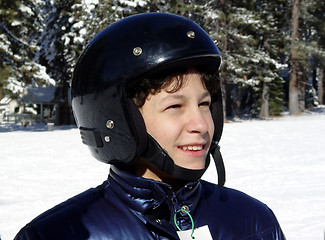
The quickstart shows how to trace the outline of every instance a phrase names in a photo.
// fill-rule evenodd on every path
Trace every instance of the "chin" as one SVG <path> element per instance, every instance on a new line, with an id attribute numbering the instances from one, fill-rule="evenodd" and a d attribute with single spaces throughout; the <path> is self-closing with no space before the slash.
<path id="1" fill-rule="evenodd" d="M 184 164 L 182 165 L 178 165 L 180 166 L 187 169 L 196 170 L 201 170 L 205 168 L 205 161 L 203 162 L 201 162 L 189 164 L 184 165 Z"/>

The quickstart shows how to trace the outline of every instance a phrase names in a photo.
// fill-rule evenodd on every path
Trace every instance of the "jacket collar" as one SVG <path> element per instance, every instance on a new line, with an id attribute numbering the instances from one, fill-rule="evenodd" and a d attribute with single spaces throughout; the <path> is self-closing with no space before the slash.
<path id="1" fill-rule="evenodd" d="M 162 203 L 166 202 L 171 207 L 172 205 L 174 209 L 169 210 L 175 211 L 185 205 L 189 207 L 189 212 L 194 213 L 199 203 L 201 190 L 201 186 L 200 181 L 191 182 L 187 184 L 175 193 L 174 193 L 168 184 L 161 182 L 136 176 L 127 171 L 115 166 L 111 166 L 110 170 L 110 174 L 108 178 L 108 183 L 111 185 L 112 189 L 125 204 L 130 208 L 138 212 L 143 213 L 149 210 L 154 209 L 161 205 Z"/>

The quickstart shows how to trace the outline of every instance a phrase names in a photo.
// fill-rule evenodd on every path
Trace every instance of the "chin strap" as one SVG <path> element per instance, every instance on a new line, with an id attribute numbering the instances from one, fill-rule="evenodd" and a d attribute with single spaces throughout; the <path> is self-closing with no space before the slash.
<path id="1" fill-rule="evenodd" d="M 156 166 L 162 171 L 183 180 L 190 181 L 196 181 L 200 179 L 209 165 L 210 161 L 207 161 L 204 169 L 196 170 L 183 168 L 175 164 L 173 160 L 168 154 L 152 136 L 148 134 L 147 144 L 147 148 L 143 156 L 146 160 L 152 163 Z"/>
<path id="2" fill-rule="evenodd" d="M 148 134 L 147 148 L 143 156 L 147 161 L 151 162 L 164 172 L 177 177 L 180 179 L 190 181 L 196 181 L 200 179 L 208 167 L 210 163 L 210 155 L 207 156 L 206 161 L 205 168 L 197 170 L 189 169 L 181 167 L 175 164 L 173 160 L 168 154 L 153 137 Z M 220 188 L 224 185 L 225 181 L 225 170 L 221 154 L 219 150 L 220 148 L 218 144 L 214 143 L 211 147 L 211 152 L 215 161 L 217 169 L 218 177 L 218 187 Z"/>
<path id="3" fill-rule="evenodd" d="M 214 142 L 211 144 L 210 151 L 211 153 L 215 162 L 216 167 L 218 176 L 218 187 L 221 188 L 224 186 L 226 177 L 225 170 L 225 168 L 222 156 L 220 151 L 220 147 L 218 144 L 218 142 Z"/>

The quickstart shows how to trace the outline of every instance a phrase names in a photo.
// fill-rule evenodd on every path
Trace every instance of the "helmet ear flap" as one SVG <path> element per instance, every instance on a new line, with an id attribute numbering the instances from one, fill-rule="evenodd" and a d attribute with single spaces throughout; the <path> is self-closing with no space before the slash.
<path id="1" fill-rule="evenodd" d="M 223 111 L 222 100 L 221 89 L 219 89 L 212 97 L 211 112 L 215 127 L 214 135 L 213 137 L 213 141 L 219 142 L 220 141 L 223 130 L 223 124 L 224 120 Z"/>
<path id="2" fill-rule="evenodd" d="M 220 89 L 212 96 L 211 113 L 215 127 L 215 129 L 210 149 L 210 152 L 213 157 L 217 171 L 218 177 L 218 187 L 220 188 L 224 186 L 226 179 L 225 172 L 225 168 L 222 156 L 220 150 L 219 141 L 220 141 L 223 129 L 223 125 L 224 119 L 223 113 L 222 98 L 221 89 Z"/>
<path id="3" fill-rule="evenodd" d="M 147 133 L 145 123 L 143 118 L 138 108 L 132 99 L 128 99 L 128 106 L 132 121 L 131 119 L 128 123 L 133 125 L 132 127 L 134 130 L 136 143 L 137 145 L 137 150 L 135 160 L 142 156 L 144 153 L 146 149 L 147 145 Z"/>

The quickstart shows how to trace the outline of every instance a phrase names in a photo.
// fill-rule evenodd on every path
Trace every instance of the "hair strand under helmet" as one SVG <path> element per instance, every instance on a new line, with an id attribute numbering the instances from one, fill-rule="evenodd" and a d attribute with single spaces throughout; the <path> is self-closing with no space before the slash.
<path id="1" fill-rule="evenodd" d="M 221 60 L 219 51 L 212 40 L 202 28 L 190 20 L 176 15 L 161 13 L 147 13 L 128 17 L 109 26 L 97 35 L 86 47 L 79 58 L 76 65 L 72 81 L 72 105 L 75 118 L 81 133 L 82 141 L 88 145 L 93 156 L 99 160 L 109 164 L 125 166 L 133 164 L 140 156 L 144 156 L 147 160 L 152 162 L 165 172 L 186 180 L 198 180 L 209 165 L 209 156 L 207 159 L 206 168 L 202 170 L 191 170 L 175 165 L 173 161 L 155 140 L 147 134 L 142 116 L 132 100 L 127 97 L 126 86 L 133 80 L 145 75 L 156 74 L 160 72 L 192 67 L 213 73 L 218 70 Z M 221 188 L 225 181 L 225 172 L 221 155 L 217 144 L 221 136 L 223 125 L 223 114 L 221 100 L 221 90 L 212 96 L 211 110 L 215 128 L 212 145 L 210 151 L 216 163 L 218 172 L 218 184 Z"/>

